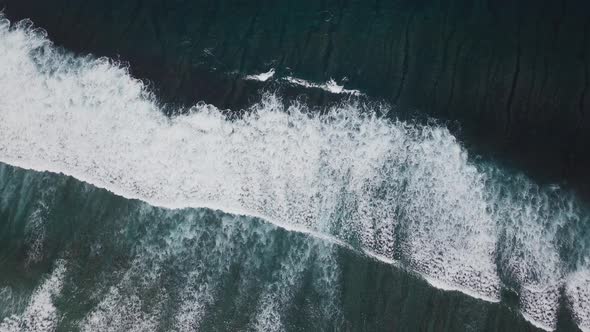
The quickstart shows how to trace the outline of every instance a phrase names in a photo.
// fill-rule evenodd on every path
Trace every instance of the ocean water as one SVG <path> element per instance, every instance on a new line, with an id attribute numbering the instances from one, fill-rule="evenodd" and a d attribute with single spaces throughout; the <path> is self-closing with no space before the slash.
<path id="1" fill-rule="evenodd" d="M 74 55 L 54 46 L 44 33 L 29 22 L 12 23 L 0 20 L 0 259 L 0 331 L 243 330 L 273 331 L 320 330 L 449 330 L 590 330 L 590 228 L 587 206 L 565 188 L 541 186 L 525 176 L 471 155 L 445 126 L 397 119 L 387 106 L 356 99 L 363 91 L 345 89 L 334 82 L 310 83 L 293 77 L 288 81 L 351 97 L 319 111 L 298 100 L 284 100 L 279 93 L 266 92 L 246 110 L 220 110 L 204 102 L 168 114 L 144 83 L 130 76 L 128 69 L 111 59 Z M 274 73 L 251 73 L 251 79 L 266 80 Z"/>

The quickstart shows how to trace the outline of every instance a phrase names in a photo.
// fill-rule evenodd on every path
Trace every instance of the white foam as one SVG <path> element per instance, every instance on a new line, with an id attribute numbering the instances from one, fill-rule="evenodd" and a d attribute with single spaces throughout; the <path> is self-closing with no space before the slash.
<path id="1" fill-rule="evenodd" d="M 178 313 L 175 315 L 175 328 L 179 331 L 195 331 L 199 329 L 199 325 L 205 314 L 206 309 L 206 305 L 213 302 L 213 298 L 209 289 L 209 285 L 205 283 L 206 284 L 191 284 L 187 285 L 181 295 L 182 297 L 182 303 Z"/>
<path id="2" fill-rule="evenodd" d="M 166 118 L 142 83 L 131 78 L 126 70 L 106 59 L 77 58 L 59 53 L 42 34 L 21 26 L 11 29 L 5 20 L 0 25 L 0 161 L 26 168 L 64 173 L 127 197 L 141 199 L 155 205 L 172 208 L 189 207 L 208 207 L 234 213 L 257 216 L 286 228 L 310 233 L 392 263 L 396 250 L 407 266 L 435 285 L 492 301 L 498 301 L 501 284 L 497 270 L 514 277 L 521 287 L 521 308 L 525 315 L 543 327 L 555 328 L 558 293 L 554 291 L 564 282 L 555 240 L 557 227 L 563 227 L 574 210 L 551 204 L 545 193 L 530 191 L 531 182 L 517 183 L 500 173 L 477 168 L 468 161 L 466 152 L 446 128 L 434 126 L 422 126 L 386 119 L 354 103 L 330 109 L 323 115 L 311 114 L 305 106 L 295 103 L 286 108 L 274 95 L 267 95 L 240 119 L 228 120 L 212 105 L 197 105 L 189 114 Z M 506 236 L 513 239 L 511 246 L 499 245 L 498 239 Z M 295 84 L 318 86 L 302 80 L 288 78 Z M 589 315 L 579 308 L 580 321 L 584 323 Z M 517 192 L 506 199 L 505 192 Z M 496 266 L 498 254 L 503 266 Z"/>
<path id="3" fill-rule="evenodd" d="M 160 281 L 158 270 L 161 266 L 157 255 L 151 255 L 150 248 L 139 247 L 129 269 L 124 272 L 120 280 L 115 284 L 109 287 L 107 293 L 102 295 L 99 303 L 92 308 L 79 325 L 81 331 L 157 331 L 160 321 L 162 302 L 167 293 L 156 283 Z M 143 294 L 151 288 L 158 288 L 157 294 L 147 297 Z"/>
<path id="4" fill-rule="evenodd" d="M 258 74 L 250 75 L 245 76 L 245 79 L 248 80 L 253 80 L 257 81 L 264 82 L 271 78 L 275 75 L 275 70 L 276 69 L 272 68 L 268 71 L 263 73 Z"/>
<path id="5" fill-rule="evenodd" d="M 292 84 L 300 86 L 307 88 L 317 88 L 331 93 L 338 94 L 362 95 L 361 91 L 354 89 L 345 89 L 343 85 L 339 85 L 335 80 L 331 78 L 327 82 L 319 84 L 295 77 L 288 76 L 283 79 Z"/>
<path id="6" fill-rule="evenodd" d="M 260 297 L 254 319 L 251 323 L 254 330 L 259 331 L 285 331 L 285 326 L 284 318 L 281 313 L 291 304 L 296 291 L 302 287 L 302 279 L 305 274 L 305 270 L 309 268 L 313 263 L 312 256 L 319 251 L 314 242 L 304 242 L 302 245 L 290 247 L 286 257 L 283 258 L 280 270 L 273 274 L 273 280 L 267 284 Z M 334 305 L 336 298 L 334 291 L 339 288 L 335 285 L 337 279 L 335 271 L 337 267 L 330 250 L 326 251 L 323 256 L 320 252 L 320 258 L 324 260 L 321 265 L 321 270 L 323 278 L 319 278 L 319 286 L 316 291 L 322 293 L 322 302 Z M 330 317 L 332 313 L 329 313 L 323 317 Z M 326 308 L 318 308 L 319 311 Z"/>
<path id="7" fill-rule="evenodd" d="M 590 332 L 590 268 L 586 266 L 568 276 L 566 287 L 566 291 L 571 308 L 577 323 L 581 330 L 585 332 Z"/>
<path id="8" fill-rule="evenodd" d="M 135 294 L 122 296 L 118 287 L 112 287 L 107 295 L 85 319 L 83 323 L 80 327 L 81 331 L 141 331 L 157 331 L 158 317 L 158 313 L 146 313 L 142 308 L 143 300 Z"/>
<path id="9" fill-rule="evenodd" d="M 33 212 L 28 216 L 25 227 L 26 241 L 28 244 L 26 263 L 28 265 L 32 263 L 41 261 L 43 259 L 46 234 L 46 221 L 48 210 L 52 203 L 56 195 L 55 188 L 47 187 L 40 190 L 38 200 L 32 203 Z"/>
<path id="10" fill-rule="evenodd" d="M 63 284 L 63 280 L 66 270 L 64 261 L 58 259 L 52 273 L 33 293 L 28 303 L 24 312 L 20 315 L 14 315 L 7 318 L 0 322 L 0 331 L 5 332 L 27 331 L 44 332 L 55 331 L 57 326 L 58 321 L 57 310 L 53 303 L 53 297 L 60 294 Z"/>
<path id="11" fill-rule="evenodd" d="M 328 92 L 335 94 L 345 94 L 357 96 L 363 95 L 360 91 L 355 89 L 345 89 L 343 85 L 339 85 L 334 79 L 330 78 L 327 82 L 323 83 L 316 83 L 302 79 L 290 76 L 288 76 L 281 79 L 291 84 L 296 85 L 307 88 L 314 88 L 321 89 Z M 275 70 L 276 69 L 272 68 L 268 71 L 263 73 L 247 75 L 243 79 L 263 82 L 267 81 L 275 76 Z"/>

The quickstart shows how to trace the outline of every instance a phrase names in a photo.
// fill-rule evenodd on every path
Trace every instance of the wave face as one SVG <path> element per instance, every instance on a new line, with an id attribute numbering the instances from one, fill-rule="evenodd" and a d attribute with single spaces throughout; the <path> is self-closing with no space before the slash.
<path id="1" fill-rule="evenodd" d="M 11 226 L 12 249 L 27 259 L 18 261 L 2 252 L 3 272 L 12 269 L 25 269 L 38 286 L 29 294 L 23 291 L 24 286 L 1 273 L 3 296 L 0 300 L 0 307 L 6 309 L 0 320 L 0 331 L 50 331 L 61 330 L 100 331 L 137 331 L 254 330 L 265 331 L 286 329 L 283 325 L 293 321 L 292 316 L 314 313 L 317 319 L 299 325 L 309 330 L 328 330 L 341 325 L 339 297 L 340 267 L 335 245 L 294 232 L 287 232 L 253 218 L 233 216 L 207 210 L 167 210 L 124 199 L 62 176 L 24 171 L 0 164 L 0 190 L 3 199 L 0 205 L 3 227 Z M 72 213 L 72 208 L 85 206 Z M 48 271 L 41 275 L 34 270 Z"/>
<path id="2" fill-rule="evenodd" d="M 422 330 L 434 327 L 438 330 L 530 331 L 534 329 L 510 308 L 500 304 L 482 301 L 457 292 L 442 292 L 430 286 L 420 277 L 316 237 L 286 230 L 256 218 L 236 216 L 206 209 L 171 209 L 158 208 L 137 200 L 129 200 L 63 175 L 25 170 L 0 163 L 0 225 L 3 249 L 0 253 L 0 331 L 196 331 L 386 331 L 397 327 L 409 330 Z"/>
<path id="3" fill-rule="evenodd" d="M 590 263 L 587 212 L 575 198 L 556 188 L 541 188 L 524 177 L 505 172 L 487 163 L 469 161 L 466 152 L 445 127 L 421 125 L 386 119 L 379 111 L 351 101 L 314 114 L 304 104 L 295 102 L 286 107 L 279 97 L 268 94 L 240 117 L 230 119 L 212 105 L 197 104 L 185 115 L 166 117 L 143 83 L 130 77 L 126 69 L 105 58 L 74 57 L 53 47 L 43 33 L 22 22 L 12 27 L 5 19 L 0 25 L 0 161 L 16 166 L 66 174 L 124 196 L 166 208 L 207 207 L 231 213 L 256 216 L 287 229 L 297 230 L 417 272 L 433 285 L 492 301 L 501 301 L 501 291 L 512 290 L 518 294 L 520 312 L 530 321 L 547 330 L 556 329 L 560 304 L 566 302 L 580 328 L 590 330 Z M 128 326 L 146 309 L 142 298 L 114 287 L 81 326 L 90 330 L 102 329 L 109 319 L 119 327 Z M 211 300 L 205 276 L 195 275 L 187 305 L 176 324 L 193 326 L 199 310 Z M 289 296 L 276 291 L 280 286 L 269 286 L 267 297 L 281 297 L 262 309 L 254 325 L 265 331 Z M 136 287 L 150 286 L 150 279 L 134 284 L 143 267 L 139 262 L 134 273 L 120 280 Z M 292 283 L 290 270 L 276 274 L 279 282 Z M 288 268 L 306 270 L 306 260 L 295 261 Z M 145 253 L 164 259 L 155 247 Z M 313 248 L 294 248 L 295 252 L 313 252 Z M 156 328 L 149 319 L 141 329 Z M 60 272 L 47 282 L 58 283 Z"/>

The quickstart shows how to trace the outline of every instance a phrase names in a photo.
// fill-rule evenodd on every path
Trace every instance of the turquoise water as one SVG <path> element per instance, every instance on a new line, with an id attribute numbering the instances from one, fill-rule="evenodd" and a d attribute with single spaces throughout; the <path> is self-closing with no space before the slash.
<path id="1" fill-rule="evenodd" d="M 490 303 L 455 292 L 437 290 L 415 274 L 305 234 L 287 231 L 255 218 L 236 216 L 208 209 L 189 209 L 171 210 L 153 207 L 140 201 L 126 199 L 66 176 L 25 170 L 2 164 L 0 171 L 2 249 L 0 258 L 2 262 L 0 307 L 4 321 L 0 327 L 3 331 L 20 330 L 182 330 L 194 329 L 209 330 L 408 330 L 452 331 L 459 330 L 534 330 L 518 313 L 514 306 Z"/>

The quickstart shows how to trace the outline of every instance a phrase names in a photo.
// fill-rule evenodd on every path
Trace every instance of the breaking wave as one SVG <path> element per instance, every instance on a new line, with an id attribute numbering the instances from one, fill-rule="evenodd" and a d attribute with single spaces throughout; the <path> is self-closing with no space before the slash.
<path id="1" fill-rule="evenodd" d="M 256 216 L 285 228 L 314 234 L 388 262 L 399 264 L 413 270 L 437 287 L 459 291 L 491 301 L 499 301 L 502 288 L 511 289 L 518 293 L 522 315 L 538 326 L 554 330 L 562 294 L 570 305 L 580 328 L 590 330 L 590 239 L 582 237 L 588 214 L 575 198 L 559 189 L 540 187 L 523 176 L 511 174 L 488 163 L 470 161 L 465 149 L 444 126 L 414 124 L 385 117 L 385 111 L 350 102 L 313 113 L 305 104 L 294 102 L 287 106 L 278 96 L 267 94 L 239 118 L 229 118 L 213 106 L 201 102 L 183 114 L 167 118 L 143 83 L 131 77 L 126 69 L 106 58 L 76 57 L 55 48 L 41 31 L 33 29 L 28 21 L 13 25 L 5 20 L 0 21 L 0 161 L 21 167 L 67 174 L 126 197 L 169 208 L 208 207 L 236 214 Z M 130 316 L 140 299 L 122 298 L 115 287 L 83 325 L 92 330 L 102 314 L 125 320 L 125 312 L 109 313 L 110 302 L 126 301 Z M 261 307 L 258 324 L 263 330 L 276 311 L 273 307 Z M 60 268 L 47 282 L 59 282 Z M 193 324 L 180 315 L 176 324 Z M 277 277 L 288 284 L 288 275 Z M 280 307 L 280 301 L 268 301 Z M 277 296 L 269 290 L 267 297 Z"/>

